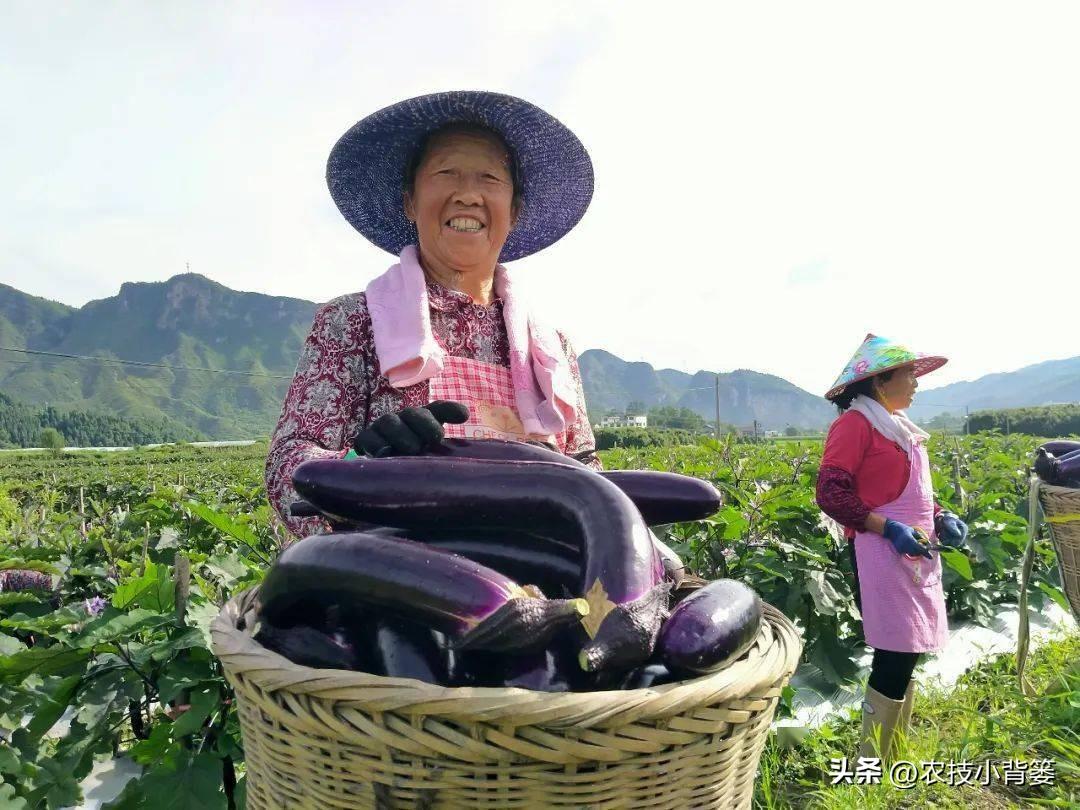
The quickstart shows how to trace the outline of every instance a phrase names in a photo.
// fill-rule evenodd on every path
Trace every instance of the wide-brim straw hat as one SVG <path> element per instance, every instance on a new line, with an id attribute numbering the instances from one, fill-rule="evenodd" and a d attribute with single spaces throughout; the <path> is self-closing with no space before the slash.
<path id="1" fill-rule="evenodd" d="M 494 130 L 504 139 L 515 161 L 520 194 L 518 216 L 499 257 L 503 263 L 535 253 L 559 240 L 578 223 L 588 207 L 593 191 L 593 167 L 585 147 L 565 125 L 540 108 L 517 97 L 484 91 L 452 91 L 411 98 L 375 112 L 352 126 L 333 147 L 327 165 L 327 181 L 332 197 L 347 221 L 371 242 L 395 256 L 407 245 L 418 243 L 415 225 L 405 215 L 402 192 L 408 162 L 425 135 L 446 124 L 475 123 Z"/>
<path id="2" fill-rule="evenodd" d="M 949 361 L 944 356 L 928 355 L 914 352 L 906 347 L 883 337 L 868 334 L 834 384 L 825 395 L 826 399 L 832 400 L 839 396 L 848 386 L 887 371 L 909 365 L 913 366 L 916 377 L 922 376 L 941 367 Z"/>

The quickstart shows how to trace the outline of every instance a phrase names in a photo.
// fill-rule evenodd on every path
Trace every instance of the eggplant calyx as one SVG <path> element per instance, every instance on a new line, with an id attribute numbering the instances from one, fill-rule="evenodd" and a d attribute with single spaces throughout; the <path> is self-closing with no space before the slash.
<path id="1" fill-rule="evenodd" d="M 585 599 L 541 599 L 528 596 L 521 596 L 508 601 L 451 644 L 455 650 L 479 649 L 496 651 L 507 650 L 525 650 L 544 646 L 560 627 L 575 622 L 588 613 L 589 607 Z"/>
<path id="2" fill-rule="evenodd" d="M 652 655 L 662 622 L 666 616 L 670 583 L 660 582 L 636 600 L 615 606 L 605 617 L 594 638 L 581 649 L 578 660 L 583 671 L 592 672 L 608 668 L 631 668 L 644 662 Z"/>

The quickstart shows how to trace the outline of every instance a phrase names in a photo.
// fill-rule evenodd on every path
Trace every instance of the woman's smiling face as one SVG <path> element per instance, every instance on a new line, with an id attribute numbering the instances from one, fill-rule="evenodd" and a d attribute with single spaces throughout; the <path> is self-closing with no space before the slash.
<path id="1" fill-rule="evenodd" d="M 405 193 L 405 212 L 417 227 L 421 257 L 429 268 L 460 273 L 491 273 L 512 227 L 516 212 L 513 179 L 506 150 L 496 138 L 482 133 L 451 132 L 436 137 L 428 146 L 416 172 L 412 190 Z"/>

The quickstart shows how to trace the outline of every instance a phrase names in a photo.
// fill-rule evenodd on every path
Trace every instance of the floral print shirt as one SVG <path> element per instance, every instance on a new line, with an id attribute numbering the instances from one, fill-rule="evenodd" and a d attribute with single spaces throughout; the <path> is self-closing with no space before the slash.
<path id="1" fill-rule="evenodd" d="M 291 484 L 292 471 L 302 462 L 318 458 L 341 458 L 354 435 L 381 415 L 409 407 L 423 406 L 429 402 L 427 381 L 400 389 L 392 387 L 380 369 L 364 292 L 339 297 L 319 308 L 301 354 L 270 443 L 265 472 L 268 499 L 287 529 L 298 538 L 326 531 L 328 525 L 320 518 L 289 518 L 288 505 L 298 498 Z M 509 368 L 509 347 L 500 300 L 488 305 L 475 303 L 469 295 L 429 282 L 427 288 L 433 333 L 449 354 Z M 577 388 L 577 416 L 566 428 L 567 454 L 579 453 L 596 446 L 587 416 L 577 356 L 561 332 L 559 336 Z"/>

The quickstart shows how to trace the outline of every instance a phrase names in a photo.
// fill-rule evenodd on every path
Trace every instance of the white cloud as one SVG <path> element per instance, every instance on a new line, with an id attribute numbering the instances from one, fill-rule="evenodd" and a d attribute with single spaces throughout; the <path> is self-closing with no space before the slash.
<path id="1" fill-rule="evenodd" d="M 333 207 L 322 180 L 326 157 L 337 136 L 362 115 L 410 95 L 458 87 L 484 87 L 528 97 L 572 126 L 593 155 L 598 180 L 592 208 L 576 231 L 550 250 L 518 263 L 521 280 L 582 349 L 601 346 L 629 359 L 688 370 L 752 368 L 779 374 L 815 392 L 827 387 L 867 330 L 954 358 L 928 385 L 1080 353 L 1067 303 L 1080 295 L 1080 248 L 1074 234 L 1080 215 L 1080 110 L 1072 102 L 1080 60 L 1072 39 L 1080 13 L 1072 4 L 913 3 L 719 4 L 578 4 L 469 3 L 229 5 L 68 4 L 66 18 L 17 5 L 0 37 L 0 90 L 17 125 L 0 128 L 0 246 L 3 282 L 73 304 L 115 293 L 122 281 L 162 279 L 191 268 L 232 287 L 322 300 L 362 287 L 389 259 L 350 230 Z"/>

